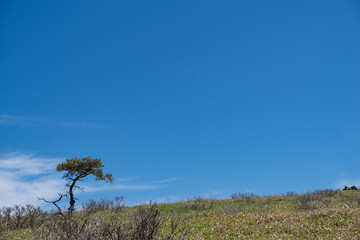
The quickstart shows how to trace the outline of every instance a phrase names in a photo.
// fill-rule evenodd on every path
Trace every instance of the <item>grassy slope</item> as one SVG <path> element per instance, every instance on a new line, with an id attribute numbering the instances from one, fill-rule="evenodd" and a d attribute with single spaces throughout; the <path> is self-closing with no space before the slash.
<path id="1" fill-rule="evenodd" d="M 332 192 L 322 191 L 322 192 L 304 195 L 255 197 L 226 200 L 212 200 L 196 199 L 192 201 L 187 201 L 168 204 L 159 204 L 158 208 L 163 216 L 177 215 L 182 219 L 179 227 L 188 230 L 187 239 L 360 239 L 360 191 L 342 191 Z M 9 232 L 13 239 L 25 239 L 30 233 L 24 230 Z M 117 215 L 118 218 L 128 217 L 138 207 L 133 207 Z M 160 228 L 160 236 L 168 231 L 168 221 Z M 89 216 L 107 216 L 107 210 Z"/>
<path id="2" fill-rule="evenodd" d="M 183 224 L 190 229 L 189 239 L 306 239 L 360 239 L 360 191 L 346 191 L 330 192 L 324 191 L 317 194 L 290 196 L 279 196 L 257 197 L 245 199 L 214 201 L 209 200 L 201 202 L 166 204 L 159 205 L 164 213 L 178 212 L 182 214 L 184 218 Z"/>

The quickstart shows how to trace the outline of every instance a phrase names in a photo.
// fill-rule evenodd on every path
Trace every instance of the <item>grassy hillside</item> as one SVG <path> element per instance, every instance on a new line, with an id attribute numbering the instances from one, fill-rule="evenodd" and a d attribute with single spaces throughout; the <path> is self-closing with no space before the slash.
<path id="1" fill-rule="evenodd" d="M 298 195 L 294 193 L 289 193 L 284 196 L 275 196 L 257 197 L 250 194 L 234 194 L 230 200 L 211 200 L 198 197 L 191 200 L 167 204 L 158 204 L 130 207 L 102 202 L 92 202 L 86 206 L 86 210 L 77 212 L 72 219 L 63 218 L 49 214 L 40 214 L 32 220 L 34 223 L 32 227 L 29 220 L 25 221 L 17 226 L 3 216 L 0 221 L 2 225 L 0 239 L 360 239 L 360 191 L 336 191 L 324 190 L 308 194 Z M 11 221 L 16 222 L 16 218 Z"/>

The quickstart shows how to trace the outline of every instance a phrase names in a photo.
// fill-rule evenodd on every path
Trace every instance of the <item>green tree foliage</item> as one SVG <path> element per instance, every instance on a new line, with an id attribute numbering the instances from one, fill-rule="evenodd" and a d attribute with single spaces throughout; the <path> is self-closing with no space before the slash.
<path id="1" fill-rule="evenodd" d="M 75 209 L 74 188 L 78 188 L 76 185 L 77 182 L 90 175 L 95 176 L 97 181 L 103 181 L 113 183 L 113 178 L 112 174 L 104 174 L 102 169 L 104 166 L 100 159 L 94 159 L 89 156 L 89 157 L 80 158 L 76 158 L 66 159 L 66 162 L 61 163 L 57 165 L 56 171 L 60 172 L 64 171 L 65 172 L 63 176 L 64 179 L 68 180 L 67 187 L 70 187 L 68 192 L 70 199 L 70 205 L 68 209 L 70 216 Z"/>

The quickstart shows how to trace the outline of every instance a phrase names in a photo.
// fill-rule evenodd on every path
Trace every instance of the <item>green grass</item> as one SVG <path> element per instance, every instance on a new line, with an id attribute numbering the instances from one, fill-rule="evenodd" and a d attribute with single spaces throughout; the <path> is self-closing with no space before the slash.
<path id="1" fill-rule="evenodd" d="M 289 196 L 277 196 L 255 197 L 240 199 L 221 200 L 197 199 L 166 204 L 158 204 L 157 208 L 165 220 L 158 231 L 157 238 L 162 239 L 170 230 L 171 218 L 175 217 L 180 220 L 177 227 L 178 231 L 174 238 L 177 239 L 187 233 L 185 239 L 360 239 L 360 191 L 323 191 L 317 193 Z M 119 213 L 113 214 L 108 209 L 89 215 L 79 212 L 77 217 L 98 218 L 104 218 L 103 222 L 129 219 L 132 217 L 138 207 L 130 207 Z M 7 236 L 10 239 L 32 239 L 33 230 L 24 229 L 3 232 L 3 236 Z"/>

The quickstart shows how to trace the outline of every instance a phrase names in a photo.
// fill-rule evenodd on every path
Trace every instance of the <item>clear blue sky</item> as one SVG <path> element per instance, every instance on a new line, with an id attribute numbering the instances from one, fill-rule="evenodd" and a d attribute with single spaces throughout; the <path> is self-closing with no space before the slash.
<path id="1" fill-rule="evenodd" d="M 130 202 L 184 198 L 199 195 L 225 198 L 234 192 L 252 191 L 258 194 L 283 193 L 290 191 L 304 192 L 310 190 L 339 187 L 344 183 L 360 183 L 360 2 L 331 0 L 315 1 L 159 1 L 59 1 L 0 1 L 0 151 L 5 161 L 21 155 L 24 161 L 90 156 L 102 159 L 106 166 L 105 171 L 113 173 L 118 180 L 113 188 L 87 194 L 95 198 L 122 195 Z M 34 174 L 14 181 L 34 182 L 38 175 Z M 10 171 L 15 167 L 4 167 L 1 171 Z"/>

